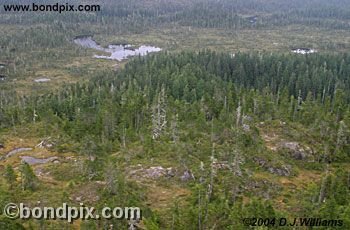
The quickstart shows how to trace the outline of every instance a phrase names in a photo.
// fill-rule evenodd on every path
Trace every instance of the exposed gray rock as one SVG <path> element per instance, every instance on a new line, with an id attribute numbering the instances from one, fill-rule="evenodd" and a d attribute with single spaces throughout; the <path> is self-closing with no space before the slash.
<path id="1" fill-rule="evenodd" d="M 293 159 L 299 160 L 303 160 L 307 158 L 308 158 L 309 153 L 308 153 L 307 149 L 303 148 L 298 142 L 284 142 L 280 144 L 280 148 L 283 149 L 287 150 L 289 154 Z"/>
<path id="2" fill-rule="evenodd" d="M 165 175 L 165 169 L 162 167 L 160 166 L 156 166 L 158 167 L 150 167 L 150 168 L 145 170 L 146 176 L 152 178 L 158 178 L 164 175 Z"/>
<path id="3" fill-rule="evenodd" d="M 220 162 L 215 161 L 211 163 L 211 167 L 212 165 L 213 169 L 220 170 L 230 170 L 231 168 L 230 164 L 226 161 Z"/>
<path id="4" fill-rule="evenodd" d="M 176 170 L 173 168 L 167 168 L 166 171 L 167 169 L 166 176 L 169 177 L 174 177 L 176 174 Z"/>
<path id="5" fill-rule="evenodd" d="M 22 161 L 23 161 L 30 165 L 39 164 L 43 164 L 55 161 L 58 161 L 58 157 L 51 157 L 42 159 L 38 158 L 36 158 L 29 156 L 23 156 L 21 157 Z"/>
<path id="6" fill-rule="evenodd" d="M 242 126 L 243 130 L 247 132 L 250 131 L 250 126 L 246 124 L 243 124 Z"/>
<path id="7" fill-rule="evenodd" d="M 259 165 L 263 167 L 267 164 L 267 160 L 264 159 L 260 157 L 255 157 L 253 160 Z"/>
<path id="8" fill-rule="evenodd" d="M 161 166 L 154 166 L 156 167 L 151 167 L 147 169 L 143 169 L 143 168 L 130 171 L 129 175 L 130 174 L 133 177 L 140 177 L 152 179 L 157 179 L 161 177 L 173 177 L 176 175 L 176 171 L 175 169 L 170 167 L 168 168 L 164 168 Z"/>
<path id="9" fill-rule="evenodd" d="M 8 158 L 18 153 L 26 151 L 30 151 L 34 149 L 30 148 L 17 148 L 15 149 L 14 149 L 7 153 L 5 156 L 1 157 L 0 161 L 1 160 L 5 159 L 3 158 Z"/>
<path id="10" fill-rule="evenodd" d="M 254 160 L 257 164 L 264 168 L 271 173 L 274 174 L 281 176 L 290 176 L 291 174 L 291 166 L 289 165 L 283 165 L 279 167 L 271 165 L 271 163 L 264 159 L 259 157 L 255 157 Z"/>
<path id="11" fill-rule="evenodd" d="M 290 176 L 291 174 L 291 167 L 288 165 L 283 165 L 280 167 L 268 167 L 267 169 L 270 173 L 275 174 L 281 176 Z"/>
<path id="12" fill-rule="evenodd" d="M 244 188 L 245 190 L 250 191 L 255 189 L 262 188 L 264 186 L 265 182 L 265 180 L 261 181 L 263 182 L 257 181 L 251 181 L 247 182 Z"/>
<path id="13" fill-rule="evenodd" d="M 35 146 L 38 148 L 49 148 L 53 147 L 54 143 L 50 140 L 50 136 L 49 138 L 46 138 L 40 142 L 40 143 Z"/>
<path id="14" fill-rule="evenodd" d="M 256 196 L 263 197 L 266 199 L 270 199 L 277 191 L 281 191 L 283 188 L 278 184 L 265 179 L 261 179 L 263 180 L 250 180 L 246 182 L 242 189 L 243 190 L 242 192 L 246 191 L 247 192 L 251 192 L 255 194 Z"/>
<path id="15" fill-rule="evenodd" d="M 249 116 L 245 115 L 242 117 L 242 127 L 245 132 L 251 131 L 250 130 L 250 124 L 253 120 L 253 118 Z"/>
<path id="16" fill-rule="evenodd" d="M 244 120 L 242 121 L 245 121 L 252 122 L 253 120 L 254 119 L 250 116 L 246 115 L 244 115 L 242 119 Z M 243 122 L 243 123 L 244 123 L 245 122 Z"/>
<path id="17" fill-rule="evenodd" d="M 180 178 L 181 180 L 185 182 L 186 181 L 195 180 L 195 178 L 192 172 L 190 171 L 192 170 L 187 170 L 189 169 L 185 170 L 183 174 Z"/>

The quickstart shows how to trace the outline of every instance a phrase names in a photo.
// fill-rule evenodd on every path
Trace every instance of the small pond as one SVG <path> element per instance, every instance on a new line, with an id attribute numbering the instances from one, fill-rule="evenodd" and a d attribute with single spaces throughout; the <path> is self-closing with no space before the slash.
<path id="1" fill-rule="evenodd" d="M 139 55 L 142 56 L 149 54 L 147 53 L 158 52 L 162 50 L 162 49 L 157 47 L 145 45 L 141 45 L 140 47 L 135 47 L 129 44 L 120 44 L 110 45 L 106 48 L 100 46 L 97 42 L 93 40 L 92 36 L 79 36 L 74 39 L 74 43 L 80 46 L 87 48 L 95 49 L 96 50 L 105 52 L 111 54 L 109 55 L 94 55 L 95 58 L 114 60 L 121 61 L 130 57 Z"/>
<path id="2" fill-rule="evenodd" d="M 35 79 L 34 82 L 39 83 L 48 82 L 52 79 L 46 78 L 37 78 L 39 79 Z"/>
<path id="3" fill-rule="evenodd" d="M 293 54 L 294 53 L 301 54 L 309 54 L 316 53 L 317 51 L 313 49 L 309 48 L 295 48 L 297 49 L 292 49 Z"/>

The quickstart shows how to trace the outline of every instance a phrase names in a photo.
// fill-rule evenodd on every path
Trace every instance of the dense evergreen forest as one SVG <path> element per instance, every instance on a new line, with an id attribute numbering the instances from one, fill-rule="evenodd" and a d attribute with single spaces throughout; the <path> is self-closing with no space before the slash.
<path id="1" fill-rule="evenodd" d="M 102 5 L 102 12 L 84 13 L 10 13 L 0 10 L 0 211 L 9 202 L 58 206 L 65 202 L 73 206 L 82 203 L 99 208 L 106 206 L 137 206 L 143 210 L 143 219 L 137 221 L 109 219 L 78 221 L 70 224 L 63 220 L 10 220 L 0 213 L 0 229 L 124 229 L 133 223 L 140 229 L 251 229 L 243 223 L 245 218 L 285 218 L 290 221 L 299 217 L 315 217 L 325 220 L 340 220 L 336 229 L 350 229 L 350 43 L 345 35 L 349 29 L 350 11 L 348 1 L 303 0 L 189 0 L 144 0 L 97 0 L 92 3 Z M 73 41 L 75 36 L 90 35 L 105 48 L 109 44 L 158 44 L 164 51 L 117 62 L 92 58 L 96 53 L 90 49 L 78 47 Z M 304 44 L 320 48 L 320 52 L 306 55 L 290 53 L 290 49 Z M 53 83 L 32 83 L 39 77 L 50 77 Z M 1 4 L 28 3 L 23 0 L 3 0 Z M 260 45 L 255 39 L 244 43 L 250 36 L 269 41 Z M 24 160 L 29 158 L 49 161 L 44 163 L 29 163 Z M 39 5 L 66 1 L 36 0 Z M 284 34 L 274 36 L 281 39 L 270 41 L 266 33 Z M 270 49 L 278 43 L 283 43 L 278 50 Z M 320 226 L 316 229 L 335 229 L 329 226 Z M 245 48 L 232 49 L 234 43 Z M 72 0 L 71 5 L 86 1 Z M 256 229 L 271 229 L 270 225 Z M 334 34 L 335 42 L 327 33 Z"/>
<path id="2" fill-rule="evenodd" d="M 270 27 L 276 25 L 303 24 L 341 29 L 348 29 L 349 25 L 346 21 L 350 16 L 350 9 L 346 0 L 340 0 L 333 2 L 322 0 L 305 1 L 299 0 L 284 1 L 272 0 L 267 1 L 251 0 L 246 1 L 236 0 L 224 0 L 214 1 L 208 0 L 180 1 L 169 1 L 165 0 L 157 1 L 142 1 L 134 0 L 128 1 L 120 0 L 96 1 L 96 4 L 103 3 L 104 8 L 103 12 L 98 14 L 96 19 L 95 14 L 87 14 L 83 16 L 80 14 L 71 15 L 68 18 L 66 14 L 58 15 L 35 15 L 31 14 L 25 15 L 17 15 L 14 17 L 5 17 L 0 20 L 9 24 L 18 23 L 22 24 L 43 23 L 47 23 L 48 20 L 59 20 L 63 22 L 86 22 L 108 24 L 112 21 L 115 26 L 108 27 L 113 31 L 122 30 L 131 31 L 136 28 L 138 30 L 151 25 L 157 26 L 168 23 L 179 23 L 183 25 L 205 27 L 216 27 L 233 28 L 238 29 L 242 27 Z M 49 1 L 39 0 L 35 3 L 42 4 L 56 3 L 61 1 Z M 13 4 L 14 1 L 4 0 L 3 4 Z M 70 1 L 70 3 L 76 4 L 82 2 L 78 0 Z M 21 3 L 25 3 L 25 1 L 15 1 Z M 250 18 L 245 16 L 250 14 Z"/>
<path id="3" fill-rule="evenodd" d="M 174 217 L 178 223 L 177 228 L 193 223 L 193 230 L 199 224 L 185 218 L 195 219 L 199 212 L 208 212 L 202 227 L 216 225 L 238 229 L 237 216 L 256 215 L 267 217 L 271 215 L 284 215 L 271 203 L 260 203 L 264 195 L 253 196 L 256 200 L 244 206 L 239 200 L 244 196 L 250 197 L 249 191 L 242 190 L 249 182 L 249 170 L 253 170 L 259 162 L 257 156 L 268 159 L 274 155 L 264 146 L 259 131 L 259 123 L 281 121 L 288 123 L 285 127 L 302 126 L 305 131 L 299 138 L 312 148 L 312 154 L 304 159 L 294 159 L 288 155 L 281 155 L 258 170 L 276 172 L 271 169 L 293 164 L 287 172 L 296 175 L 299 167 L 305 167 L 319 172 L 327 183 L 311 188 L 300 202 L 300 211 L 289 213 L 295 215 L 314 215 L 328 217 L 328 210 L 334 208 L 334 217 L 346 219 L 349 211 L 348 172 L 341 165 L 350 163 L 349 147 L 350 121 L 348 66 L 349 59 L 348 55 L 330 56 L 308 56 L 257 54 L 239 54 L 233 56 L 207 51 L 195 53 L 183 53 L 175 55 L 167 53 L 136 59 L 130 62 L 118 73 L 107 71 L 100 74 L 87 83 L 66 86 L 58 92 L 38 97 L 12 97 L 12 101 L 1 100 L 2 106 L 1 126 L 7 129 L 39 123 L 37 131 L 40 135 L 54 136 L 56 143 L 55 150 L 59 152 L 75 152 L 99 160 L 87 161 L 82 180 L 101 180 L 103 176 L 103 165 L 107 163 L 108 155 L 119 151 L 128 152 L 136 146 L 143 146 L 135 158 L 164 158 L 191 170 L 193 174 L 202 178 L 191 183 L 193 194 L 193 209 L 178 211 L 186 217 Z M 227 172 L 216 172 L 215 181 L 211 180 L 213 159 L 232 165 Z M 200 204 L 196 198 L 200 192 L 208 193 Z M 339 166 L 338 170 L 329 174 L 328 167 L 334 164 Z M 199 171 L 201 162 L 207 167 L 209 171 Z M 226 216 L 220 223 L 215 223 L 217 216 Z M 270 191 L 272 196 L 277 196 L 278 191 Z M 211 190 L 207 191 L 208 184 Z"/>

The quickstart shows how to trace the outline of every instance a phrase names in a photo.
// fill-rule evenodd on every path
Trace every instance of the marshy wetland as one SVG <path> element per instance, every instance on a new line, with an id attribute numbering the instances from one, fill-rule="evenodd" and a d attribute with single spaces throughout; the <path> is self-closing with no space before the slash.
<path id="1" fill-rule="evenodd" d="M 287 1 L 273 0 L 178 0 L 174 1 L 164 0 L 100 0 L 102 12 L 69 12 L 58 14 L 51 12 L 0 12 L 0 211 L 6 203 L 23 202 L 29 206 L 40 205 L 58 207 L 65 203 L 74 206 L 84 205 L 94 207 L 140 207 L 144 216 L 140 221 L 109 219 L 74 221 L 73 225 L 63 220 L 9 220 L 0 214 L 0 229 L 60 229 L 87 230 L 136 228 L 157 230 L 162 229 L 232 229 L 243 230 L 247 229 L 242 220 L 249 217 L 279 217 L 316 216 L 323 219 L 336 218 L 344 221 L 341 229 L 350 229 L 350 195 L 349 191 L 350 161 L 350 25 L 348 0 Z M 11 4 L 23 4 L 23 0 L 2 0 Z M 86 4 L 93 1 L 71 0 L 72 4 Z M 43 5 L 51 1 L 39 0 Z"/>

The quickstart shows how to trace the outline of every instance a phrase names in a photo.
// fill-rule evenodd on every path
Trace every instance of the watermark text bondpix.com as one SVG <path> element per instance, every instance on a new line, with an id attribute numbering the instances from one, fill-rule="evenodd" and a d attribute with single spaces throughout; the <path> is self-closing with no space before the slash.
<path id="1" fill-rule="evenodd" d="M 82 5 L 73 5 L 68 3 L 64 4 L 58 4 L 60 3 L 52 4 L 46 4 L 48 5 L 40 4 L 33 3 L 31 4 L 20 4 L 22 5 L 15 4 L 3 5 L 3 8 L 5 12 L 56 12 L 60 13 L 67 12 L 97 12 L 101 11 L 101 6 L 99 5 L 88 5 L 90 4 Z"/>
<path id="2" fill-rule="evenodd" d="M 140 208 L 136 207 L 123 207 L 125 208 L 117 207 L 112 208 L 108 207 L 101 208 L 100 215 L 94 207 L 88 207 L 81 203 L 79 207 L 71 206 L 67 205 L 67 203 L 63 203 L 61 207 L 42 207 L 44 206 L 29 207 L 22 203 L 18 204 L 13 203 L 9 203 L 4 207 L 3 214 L 7 217 L 13 219 L 40 219 L 53 220 L 57 219 L 62 220 L 67 220 L 67 222 L 71 223 L 75 220 L 79 219 L 83 220 L 96 219 L 119 219 L 138 220 L 142 220 L 142 212 Z M 37 203 L 40 205 L 40 202 Z"/>

